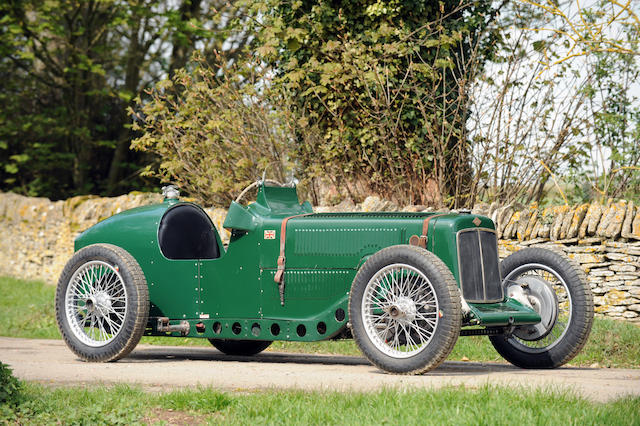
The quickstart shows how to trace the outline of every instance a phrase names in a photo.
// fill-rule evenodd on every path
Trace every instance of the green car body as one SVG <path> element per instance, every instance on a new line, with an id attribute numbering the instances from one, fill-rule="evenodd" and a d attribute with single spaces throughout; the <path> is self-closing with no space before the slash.
<path id="1" fill-rule="evenodd" d="M 535 310 L 504 294 L 498 266 L 495 226 L 491 219 L 473 214 L 397 213 L 313 213 L 309 202 L 300 204 L 294 187 L 275 187 L 260 185 L 256 202 L 246 206 L 233 202 L 223 226 L 231 231 L 229 246 L 225 248 L 212 222 L 208 221 L 210 240 L 215 246 L 214 255 L 191 258 L 172 258 L 162 251 L 162 232 L 171 232 L 172 239 L 189 238 L 178 230 L 167 231 L 162 223 L 169 213 L 183 212 L 201 216 L 206 214 L 200 207 L 171 198 L 160 204 L 141 207 L 120 213 L 97 224 L 79 235 L 75 242 L 75 251 L 96 244 L 110 244 L 126 250 L 139 264 L 148 285 L 149 315 L 145 334 L 197 337 L 217 339 L 316 341 L 341 336 L 349 324 L 349 296 L 354 278 L 367 259 L 386 247 L 410 244 L 411 238 L 421 236 L 427 218 L 426 248 L 445 263 L 460 287 L 466 262 L 470 262 L 468 250 L 459 246 L 463 233 L 482 231 L 495 248 L 485 244 L 495 265 L 479 271 L 483 278 L 475 281 L 495 291 L 500 288 L 499 297 L 485 297 L 481 300 L 469 300 L 462 321 L 462 327 L 473 326 L 473 330 L 511 327 L 541 322 L 541 317 Z M 290 217 L 286 224 L 284 282 L 283 289 L 275 280 L 281 247 L 282 221 Z M 186 325 L 179 330 L 162 328 L 160 318 L 170 325 Z"/>

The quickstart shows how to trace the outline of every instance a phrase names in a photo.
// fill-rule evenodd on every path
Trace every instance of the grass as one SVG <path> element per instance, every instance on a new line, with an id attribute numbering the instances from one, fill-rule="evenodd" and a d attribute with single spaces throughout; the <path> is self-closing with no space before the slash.
<path id="1" fill-rule="evenodd" d="M 492 424 L 499 425 L 522 424 L 540 425 L 555 424 L 612 424 L 640 425 L 640 398 L 627 397 L 608 403 L 595 403 L 566 392 L 485 386 L 478 389 L 466 389 L 462 387 L 448 387 L 435 390 L 385 390 L 368 393 L 310 392 L 298 391 L 265 391 L 253 393 L 227 393 L 205 388 L 158 393 L 145 392 L 140 388 L 119 385 L 111 388 L 97 387 L 49 388 L 41 385 L 28 383 L 23 386 L 22 401 L 15 407 L 0 406 L 0 422 L 23 424 L 149 424 L 160 423 L 183 424 L 354 424 Z"/>
<path id="2" fill-rule="evenodd" d="M 5 277 L 0 277 L 0 326 L 0 335 L 14 337 L 39 338 L 59 339 L 60 335 L 56 326 L 54 301 L 55 295 L 55 287 L 36 281 L 28 281 Z"/>
<path id="3" fill-rule="evenodd" d="M 0 336 L 60 339 L 55 320 L 54 298 L 55 288 L 41 282 L 27 281 L 4 277 L 0 277 Z M 601 367 L 640 368 L 640 327 L 625 322 L 596 318 L 590 339 L 580 354 L 571 361 L 571 365 L 588 366 L 597 363 Z M 277 351 L 361 356 L 360 352 L 353 341 L 349 340 L 305 343 L 299 342 L 274 342 L 268 350 Z M 448 360 L 465 360 L 484 362 L 501 362 L 502 359 L 493 348 L 486 337 L 480 336 L 460 337 Z M 210 346 L 207 339 L 155 337 L 143 337 L 141 343 L 167 345 Z"/>

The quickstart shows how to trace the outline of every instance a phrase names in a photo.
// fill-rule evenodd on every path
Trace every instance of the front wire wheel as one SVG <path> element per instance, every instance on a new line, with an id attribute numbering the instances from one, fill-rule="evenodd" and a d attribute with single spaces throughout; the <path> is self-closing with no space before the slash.
<path id="1" fill-rule="evenodd" d="M 378 271 L 368 282 L 362 302 L 363 321 L 367 335 L 377 349 L 387 355 L 398 358 L 407 358 L 417 354 L 427 347 L 432 338 L 438 323 L 439 315 L 439 306 L 432 284 L 422 272 L 412 266 L 404 264 L 391 264 Z"/>
<path id="2" fill-rule="evenodd" d="M 593 298 L 584 273 L 579 266 L 562 254 L 541 248 L 528 248 L 519 251 L 506 258 L 501 265 L 505 294 L 510 294 L 510 288 L 522 292 L 532 304 L 534 309 L 541 315 L 542 321 L 537 324 L 516 327 L 511 335 L 490 337 L 491 342 L 497 351 L 512 364 L 524 368 L 555 368 L 564 364 L 576 356 L 588 340 L 593 320 Z"/>
<path id="3" fill-rule="evenodd" d="M 459 294 L 455 280 L 446 265 L 433 254 L 421 248 L 410 246 L 393 246 L 380 251 L 367 260 L 354 279 L 350 296 L 350 320 L 355 341 L 363 353 L 372 363 L 385 371 L 404 374 L 419 374 L 437 367 L 451 352 L 459 334 L 461 323 L 461 311 Z"/>

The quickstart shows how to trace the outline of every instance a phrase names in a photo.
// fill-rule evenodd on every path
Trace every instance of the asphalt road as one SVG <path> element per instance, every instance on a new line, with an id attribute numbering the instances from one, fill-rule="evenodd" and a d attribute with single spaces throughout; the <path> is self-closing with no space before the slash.
<path id="1" fill-rule="evenodd" d="M 38 340 L 0 337 L 0 360 L 12 367 L 16 376 L 25 380 L 57 385 L 134 383 L 149 389 L 169 389 L 202 385 L 230 391 L 245 391 L 263 389 L 351 390 L 368 391 L 386 388 L 435 388 L 451 385 L 475 388 L 486 384 L 563 389 L 571 389 L 580 395 L 596 401 L 607 401 L 628 394 L 640 396 L 640 369 L 606 369 L 565 367 L 553 370 L 525 370 L 498 363 L 446 362 L 436 369 L 422 376 L 404 376 L 387 374 L 374 367 L 361 357 L 314 355 L 267 352 L 251 357 L 226 356 L 213 348 L 139 345 L 128 357 L 114 363 L 88 363 L 80 360 L 59 340 Z"/>

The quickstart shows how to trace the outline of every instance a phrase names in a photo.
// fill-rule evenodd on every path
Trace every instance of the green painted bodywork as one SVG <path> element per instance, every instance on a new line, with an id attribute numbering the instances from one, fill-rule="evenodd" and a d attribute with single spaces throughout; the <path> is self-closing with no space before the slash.
<path id="1" fill-rule="evenodd" d="M 221 257 L 214 259 L 170 260 L 163 255 L 158 244 L 158 228 L 164 214 L 170 209 L 187 203 L 172 199 L 160 204 L 136 208 L 114 215 L 83 232 L 75 241 L 75 250 L 97 243 L 109 243 L 126 249 L 138 262 L 144 273 L 149 287 L 150 303 L 149 333 L 154 334 L 156 317 L 168 317 L 173 325 L 184 320 L 191 322 L 189 337 L 312 341 L 330 338 L 340 333 L 348 323 L 348 297 L 351 285 L 358 270 L 368 257 L 388 246 L 408 243 L 411 235 L 421 235 L 424 219 L 434 213 L 313 213 L 310 203 L 299 203 L 295 188 L 259 186 L 257 201 L 245 207 L 233 201 L 223 226 L 231 230 L 229 245 L 225 249 L 212 223 Z M 456 232 L 468 228 L 496 229 L 490 218 L 469 214 L 449 214 L 436 217 L 429 221 L 427 248 L 443 260 L 459 283 L 459 271 L 456 240 Z M 541 319 L 534 311 L 510 299 L 500 303 L 471 305 L 471 320 L 468 325 L 498 326 L 537 323 Z M 305 215 L 288 220 L 286 240 L 285 304 L 281 306 L 278 286 L 274 281 L 280 246 L 280 231 L 282 220 L 288 216 Z"/>

